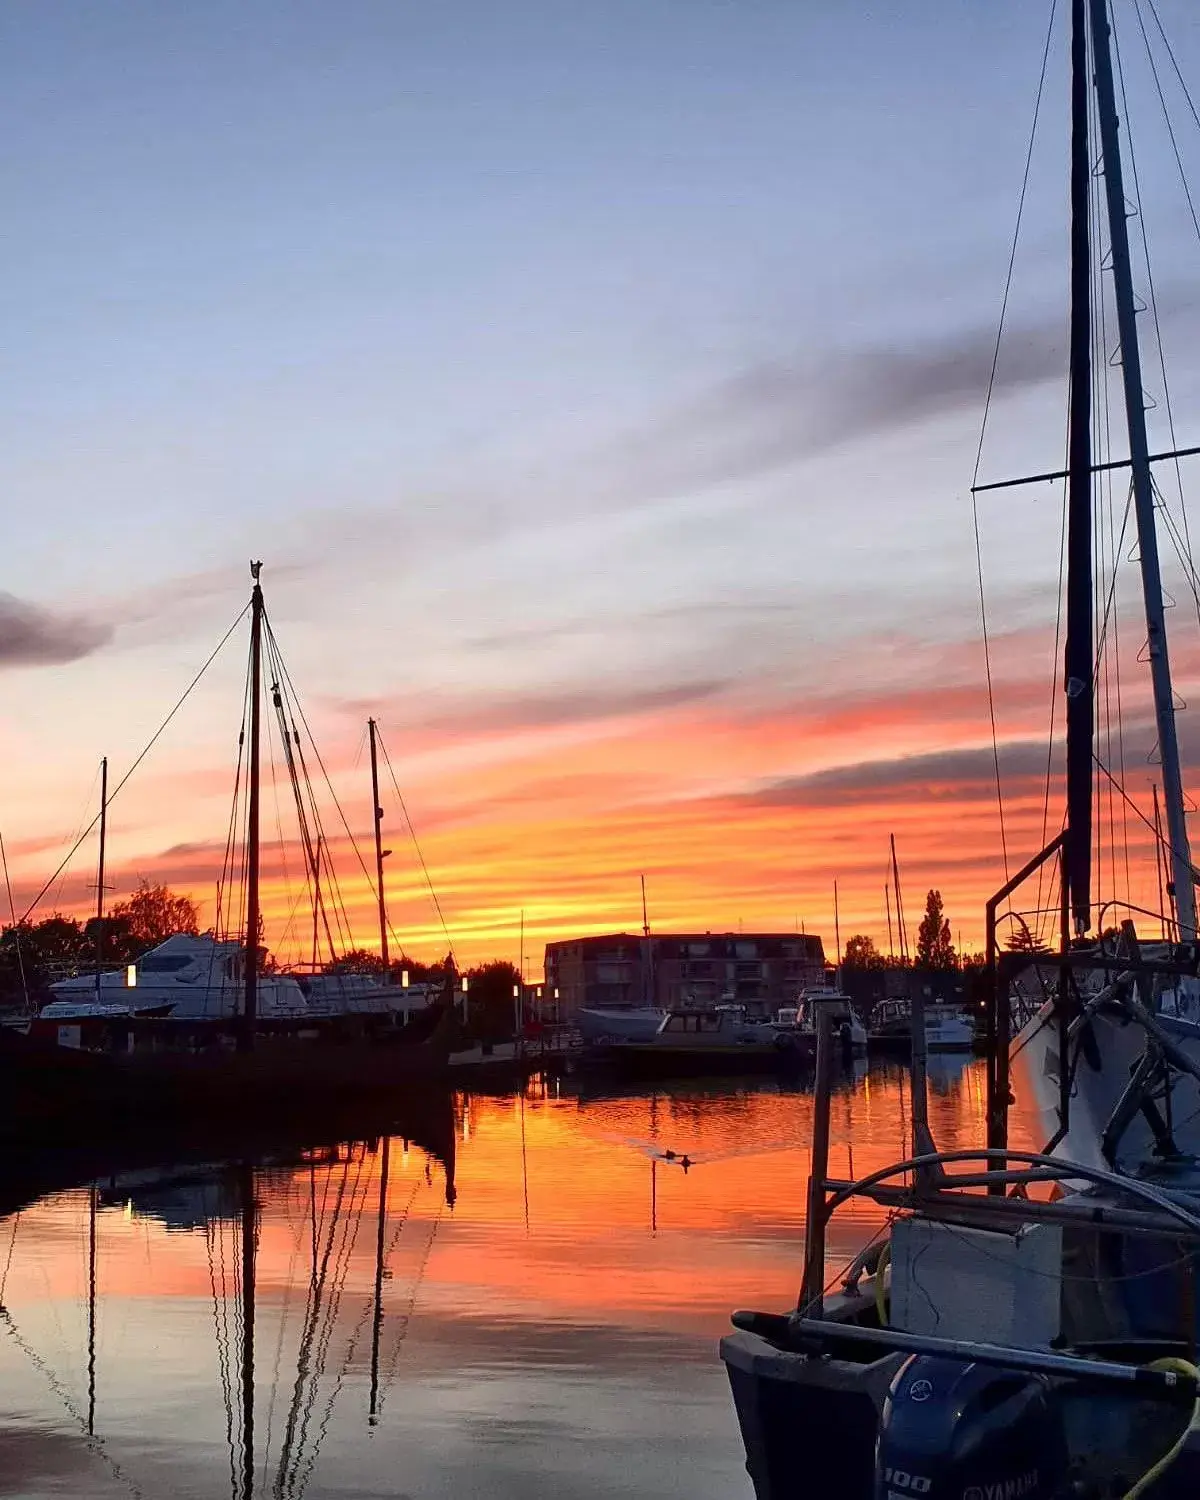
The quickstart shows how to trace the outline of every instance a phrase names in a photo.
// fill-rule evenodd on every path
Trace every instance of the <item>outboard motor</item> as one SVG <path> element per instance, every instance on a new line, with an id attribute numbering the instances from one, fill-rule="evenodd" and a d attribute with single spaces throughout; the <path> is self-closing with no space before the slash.
<path id="1" fill-rule="evenodd" d="M 1062 1493 L 1067 1467 L 1066 1445 L 1060 1409 L 1047 1382 L 1040 1376 L 919 1354 L 908 1359 L 893 1380 L 882 1414 L 876 1451 L 875 1500 L 1047 1500 Z"/>

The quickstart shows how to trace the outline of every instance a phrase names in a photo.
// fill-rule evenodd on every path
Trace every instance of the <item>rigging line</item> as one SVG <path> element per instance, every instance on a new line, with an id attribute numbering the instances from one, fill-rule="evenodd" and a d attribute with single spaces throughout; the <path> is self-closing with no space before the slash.
<path id="1" fill-rule="evenodd" d="M 21 925 L 17 919 L 13 891 L 3 838 L 0 833 L 0 861 L 3 865 L 3 870 L 14 937 L 14 943 L 26 1011 L 30 1010 L 30 998 L 21 942 Z M 0 1284 L 0 1303 L 3 1297 L 2 1284 Z"/>
<path id="2" fill-rule="evenodd" d="M 1141 0 L 1134 0 L 1134 8 L 1170 141 L 1191 217 L 1198 239 L 1200 239 L 1200 221 L 1190 189 L 1159 74 L 1142 13 Z M 1154 4 L 1150 1 L 1152 12 Z M 1156 23 L 1158 18 L 1155 12 Z"/>
<path id="3" fill-rule="evenodd" d="M 296 1265 L 307 1224 L 303 1222 L 296 1227 L 287 1271 L 284 1281 L 284 1291 L 279 1310 L 277 1340 L 274 1359 L 272 1381 L 266 1420 L 259 1485 L 260 1492 L 266 1493 L 274 1419 L 277 1406 L 284 1340 L 286 1331 L 287 1317 L 295 1284 Z M 291 1184 L 288 1183 L 288 1197 L 291 1198 Z M 287 1218 L 291 1221 L 290 1202 Z"/>
<path id="4" fill-rule="evenodd" d="M 285 1492 L 294 1444 L 298 1441 L 297 1426 L 300 1420 L 303 1399 L 312 1361 L 313 1343 L 320 1319 L 329 1261 L 349 1177 L 350 1161 L 348 1156 L 342 1164 L 343 1169 L 332 1214 L 326 1231 L 326 1209 L 332 1172 L 325 1175 L 321 1216 L 321 1251 L 319 1265 L 311 1279 L 304 1320 L 297 1352 L 296 1375 L 283 1438 L 281 1442 L 273 1494 L 278 1498 Z"/>
<path id="5" fill-rule="evenodd" d="M 1165 47 L 1180 86 L 1186 100 L 1193 119 L 1200 129 L 1200 115 L 1197 110 L 1175 57 L 1174 52 L 1167 37 L 1153 0 L 1146 0 Z"/>
<path id="6" fill-rule="evenodd" d="M 19 1209 L 14 1217 L 12 1232 L 3 1274 L 0 1278 L 0 1307 L 4 1306 L 4 1296 L 14 1251 L 16 1238 L 21 1218 L 21 1213 Z"/>
<path id="7" fill-rule="evenodd" d="M 276 758 L 271 734 L 270 717 L 265 716 L 266 723 L 268 756 L 270 767 L 271 783 L 276 829 L 280 854 L 280 864 L 284 886 L 285 898 L 290 904 L 292 897 L 292 888 L 290 872 L 287 857 L 287 848 L 282 825 L 282 814 L 279 799 Z"/>
<path id="8" fill-rule="evenodd" d="M 245 735 L 249 697 L 249 663 L 247 663 L 246 679 L 244 684 L 242 717 L 238 739 L 238 751 L 226 843 L 218 885 L 214 931 L 219 940 L 222 934 L 221 915 L 224 904 L 224 898 L 233 877 L 238 810 L 243 762 L 245 757 Z"/>
<path id="9" fill-rule="evenodd" d="M 75 853 L 87 838 L 91 825 L 85 829 L 83 823 L 99 781 L 100 767 L 98 763 L 77 819 L 72 826 L 74 831 L 70 833 L 65 841 L 68 847 L 68 852 L 62 864 L 50 881 L 56 880 L 61 873 L 62 878 L 53 896 L 52 904 L 56 909 L 60 906 L 66 879 L 65 870 Z"/>
<path id="10" fill-rule="evenodd" d="M 109 807 L 174 718 L 184 703 L 248 612 L 250 605 L 246 604 L 150 739 L 107 797 Z M 69 852 L 27 909 L 22 920 L 26 920 L 37 907 L 42 898 L 58 878 L 71 859 L 99 821 L 100 815 L 98 811 L 80 835 Z"/>
<path id="11" fill-rule="evenodd" d="M 225 1431 L 229 1460 L 230 1491 L 232 1500 L 237 1500 L 237 1478 L 235 1462 L 234 1415 L 229 1360 L 227 1301 L 223 1248 L 221 1258 L 221 1285 L 218 1291 L 213 1226 L 207 1222 L 205 1229 L 207 1257 L 213 1300 L 214 1341 L 217 1349 L 218 1369 L 225 1415 Z"/>
<path id="12" fill-rule="evenodd" d="M 328 866 L 329 879 L 319 892 L 322 918 L 331 961 L 337 958 L 338 943 L 344 953 L 355 946 L 353 928 L 336 868 L 331 856 Z M 323 842 L 328 850 L 333 848 L 325 830 L 320 808 L 304 756 L 302 739 L 297 727 L 291 689 L 285 681 L 281 690 L 286 700 L 300 773 L 303 779 L 303 792 L 307 794 L 309 816 L 318 836 L 318 843 Z M 329 917 L 330 905 L 333 913 L 333 924 L 337 929 L 339 942 L 335 943 Z M 276 647 L 280 668 L 283 668 L 282 656 Z M 326 890 L 331 894 L 331 902 L 326 902 Z M 297 796 L 301 796 L 301 788 L 297 783 Z"/>
<path id="13" fill-rule="evenodd" d="M 280 660 L 283 676 L 323 777 L 353 850 L 367 882 L 368 888 L 373 896 L 377 895 L 374 881 L 335 791 L 327 769 L 286 665 Z"/>
<path id="14" fill-rule="evenodd" d="M 300 1437 L 292 1456 L 292 1469 L 287 1481 L 288 1496 L 295 1496 L 302 1471 L 302 1459 L 308 1474 L 315 1460 L 315 1439 L 309 1443 L 308 1432 L 317 1398 L 320 1380 L 324 1372 L 342 1298 L 366 1202 L 369 1180 L 364 1184 L 365 1150 L 359 1154 L 357 1172 L 351 1189 L 350 1206 L 341 1223 L 342 1231 L 341 1244 L 334 1268 L 333 1283 L 319 1340 L 312 1379 L 301 1425 Z M 360 1183 L 363 1192 L 359 1198 Z"/>
<path id="15" fill-rule="evenodd" d="M 20 1333 L 8 1309 L 0 1305 L 0 1320 L 16 1345 L 39 1371 L 72 1419 L 80 1428 L 85 1447 L 94 1455 L 99 1457 L 114 1479 L 124 1486 L 136 1500 L 143 1500 L 143 1491 L 108 1453 L 103 1440 L 88 1432 L 86 1420 L 76 1407 L 70 1393 L 49 1365 Z"/>
<path id="16" fill-rule="evenodd" d="M 282 674 L 282 659 L 268 622 L 266 633 L 269 663 L 272 671 L 272 699 L 276 712 L 298 820 L 298 827 L 305 858 L 306 876 L 305 891 L 312 890 L 314 916 L 323 920 L 332 953 L 333 945 L 319 879 L 319 849 L 322 836 L 310 787 L 309 807 L 305 805 L 304 790 L 296 763 L 297 739 L 294 729 L 294 720 L 289 724 Z M 315 824 L 316 840 L 313 836 L 314 830 L 310 823 Z M 305 770 L 304 783 L 309 782 Z"/>
<path id="17" fill-rule="evenodd" d="M 1064 580 L 1067 518 L 1067 486 L 1064 480 L 1062 494 L 1055 639 L 1050 676 L 1050 709 L 1042 822 L 1041 846 L 1045 847 L 1048 842 L 1049 812 L 1053 775 L 1054 735 L 1059 694 L 1059 667 L 1063 613 L 1063 584 Z M 1038 871 L 1037 906 L 1041 909 L 1043 884 L 1047 867 L 1043 863 Z M 1041 920 L 1039 916 L 1039 937 Z"/>
<path id="18" fill-rule="evenodd" d="M 453 957 L 453 944 L 432 879 L 418 841 L 414 827 L 395 775 L 387 748 L 382 735 L 377 726 L 376 733 L 378 743 L 383 752 L 385 763 L 400 807 L 408 827 L 409 833 L 436 912 L 449 947 L 449 952 Z"/>
<path id="19" fill-rule="evenodd" d="M 1149 300 L 1154 326 L 1168 427 L 1172 450 L 1177 450 L 1176 429 L 1148 240 L 1148 234 L 1141 199 L 1131 128 L 1128 122 L 1128 110 L 1119 44 L 1114 28 L 1113 41 L 1122 96 L 1122 111 L 1125 116 L 1135 203 L 1138 211 L 1139 226 L 1146 269 Z M 1190 528 L 1180 460 L 1176 455 L 1174 465 L 1189 562 L 1191 557 Z M 1150 65 L 1163 107 L 1164 117 L 1173 146 L 1175 140 L 1158 77 L 1157 68 L 1147 40 L 1146 45 Z M 1185 194 L 1200 238 L 1200 226 L 1182 165 L 1179 161 Z M 1139 0 L 1135 0 L 1135 11 L 1145 40 Z M 1200 620 L 1200 600 L 1198 600 L 1198 620 Z M 1166 511 L 1165 496 L 1162 509 Z"/>
<path id="20" fill-rule="evenodd" d="M 972 514 L 980 605 L 980 614 L 1002 854 L 1006 880 L 1009 874 L 1009 866 L 990 645 L 987 615 L 978 504 L 973 488 L 978 480 L 995 383 L 1028 187 L 1057 8 L 1057 0 L 1052 0 L 1042 58 L 1033 116 L 1007 269 L 996 337 L 993 349 L 972 480 Z"/>
<path id="21" fill-rule="evenodd" d="M 278 694 L 276 705 L 285 741 L 285 748 L 302 836 L 307 854 L 314 897 L 314 911 L 324 929 L 331 961 L 337 958 L 337 945 L 334 940 L 324 889 L 320 882 L 319 851 L 323 843 L 328 850 L 329 841 L 325 834 L 312 782 L 304 759 L 301 738 L 296 727 L 291 695 L 285 677 L 285 665 L 273 632 L 270 637 L 273 667 L 276 675 L 274 690 Z M 343 903 L 340 915 L 335 901 L 334 920 L 343 949 L 354 944 L 347 940 L 350 930 Z M 328 884 L 339 902 L 341 897 L 334 867 L 330 861 Z"/>
<path id="22" fill-rule="evenodd" d="M 406 1335 L 416 1308 L 416 1304 L 434 1246 L 445 1205 L 439 1204 L 426 1246 L 414 1277 L 407 1310 L 398 1319 L 396 1341 L 380 1391 L 378 1409 L 381 1415 L 395 1375 Z"/>
<path id="23" fill-rule="evenodd" d="M 1167 834 L 1156 829 L 1154 823 L 1142 810 L 1122 786 L 1117 783 L 1111 773 L 1098 756 L 1094 756 L 1103 775 L 1113 782 L 1119 795 L 1127 802 L 1129 807 L 1146 826 L 1168 856 L 1173 855 L 1173 849 Z M 1194 880 L 1196 876 L 1196 868 L 1192 866 Z"/>

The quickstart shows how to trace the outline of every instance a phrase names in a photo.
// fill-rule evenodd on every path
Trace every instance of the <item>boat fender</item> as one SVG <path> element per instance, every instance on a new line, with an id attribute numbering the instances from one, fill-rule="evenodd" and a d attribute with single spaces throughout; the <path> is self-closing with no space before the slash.
<path id="1" fill-rule="evenodd" d="M 1152 1370 L 1170 1372 L 1189 1377 L 1196 1387 L 1196 1394 L 1190 1417 L 1176 1441 L 1168 1451 L 1122 1496 L 1120 1500 L 1139 1500 L 1173 1464 L 1185 1447 L 1192 1433 L 1200 1430 L 1200 1369 L 1186 1360 L 1176 1357 L 1167 1357 L 1152 1362 L 1146 1367 Z"/>
<path id="2" fill-rule="evenodd" d="M 796 1050 L 796 1041 L 791 1035 L 782 1034 L 775 1037 L 774 1046 L 777 1051 L 783 1053 L 790 1053 Z"/>

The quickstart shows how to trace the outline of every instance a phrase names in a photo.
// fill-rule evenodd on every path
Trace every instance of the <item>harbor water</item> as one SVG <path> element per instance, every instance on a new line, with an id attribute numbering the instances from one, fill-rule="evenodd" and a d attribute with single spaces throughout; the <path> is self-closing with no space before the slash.
<path id="1" fill-rule="evenodd" d="M 533 1079 L 523 1093 L 456 1096 L 454 1147 L 445 1160 L 397 1137 L 260 1160 L 121 1172 L 36 1200 L 0 1223 L 0 1493 L 25 1496 L 429 1496 L 581 1499 L 611 1495 L 726 1500 L 751 1494 L 717 1343 L 735 1306 L 786 1309 L 798 1291 L 813 1098 L 804 1088 L 759 1081 L 693 1082 L 626 1093 L 570 1079 Z M 897 1064 L 874 1064 L 844 1081 L 834 1101 L 832 1171 L 858 1177 L 905 1154 L 911 1112 L 906 1072 Z M 978 1059 L 933 1060 L 930 1120 L 940 1148 L 979 1143 L 983 1133 L 984 1077 Z M 834 1223 L 830 1265 L 839 1265 L 881 1228 L 884 1215 L 862 1204 Z"/>

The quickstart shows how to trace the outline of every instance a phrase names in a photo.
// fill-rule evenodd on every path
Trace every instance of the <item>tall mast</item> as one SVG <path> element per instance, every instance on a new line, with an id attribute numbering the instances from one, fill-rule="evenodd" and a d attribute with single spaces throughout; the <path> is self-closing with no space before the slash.
<path id="1" fill-rule="evenodd" d="M 906 963 L 908 958 L 907 938 L 903 912 L 899 871 L 894 834 L 890 834 L 889 839 L 896 909 L 896 917 L 900 963 Z"/>
<path id="2" fill-rule="evenodd" d="M 101 780 L 99 830 L 99 847 L 95 950 L 95 982 L 96 998 L 98 1002 L 101 994 L 101 974 L 103 958 L 106 839 L 107 798 L 107 777 L 108 769 L 107 756 L 101 760 Z"/>
<path id="3" fill-rule="evenodd" d="M 1196 937 L 1195 899 L 1169 661 L 1148 442 L 1129 243 L 1106 0 L 1090 0 L 1094 75 L 1103 161 L 1111 260 L 1119 335 L 1132 482 L 1157 732 L 1162 766 L 1164 798 L 1174 898 L 1181 940 L 1190 941 Z"/>
<path id="4" fill-rule="evenodd" d="M 833 886 L 835 929 L 835 941 L 836 953 L 835 967 L 840 975 L 842 961 L 842 953 L 840 939 L 840 924 L 839 903 L 838 882 L 835 878 Z"/>
<path id="5" fill-rule="evenodd" d="M 380 1177 L 377 1223 L 377 1233 L 370 1374 L 369 1407 L 369 1423 L 374 1426 L 378 1418 L 380 1340 L 383 1321 L 383 1291 L 390 1139 L 385 1132 L 381 1146 Z"/>
<path id="6" fill-rule="evenodd" d="M 88 1349 L 87 1366 L 88 1388 L 87 1429 L 89 1437 L 95 1434 L 96 1382 L 96 1317 L 97 1215 L 98 1187 L 93 1183 L 89 1189 L 88 1276 L 88 1312 L 87 1331 Z"/>
<path id="7" fill-rule="evenodd" d="M 258 953 L 260 933 L 260 814 L 259 809 L 260 771 L 261 655 L 262 628 L 264 601 L 260 582 L 261 562 L 251 562 L 251 571 L 254 582 L 252 596 L 250 668 L 250 741 L 247 828 L 247 921 L 245 946 L 243 1023 L 239 1040 L 240 1050 L 253 1050 L 257 1015 Z"/>
<path id="8" fill-rule="evenodd" d="M 1090 181 L 1091 169 L 1088 122 L 1089 102 L 1086 15 L 1087 0 L 1072 0 L 1070 365 L 1068 443 L 1067 614 L 1064 672 L 1067 743 L 1067 815 L 1064 857 L 1069 903 L 1076 933 L 1082 936 L 1091 926 L 1091 838 L 1094 714 L 1092 523 Z"/>
<path id="9" fill-rule="evenodd" d="M 315 974 L 318 967 L 319 953 L 319 927 L 321 907 L 321 894 L 320 885 L 322 848 L 323 840 L 322 835 L 318 832 L 315 843 L 313 857 L 313 878 L 314 890 L 312 946 L 312 968 Z"/>
<path id="10" fill-rule="evenodd" d="M 653 951 L 647 904 L 645 876 L 641 872 L 640 879 L 643 925 L 642 923 L 645 952 L 645 958 L 643 968 L 643 1004 L 650 1009 L 654 1006 L 657 994 L 654 972 Z"/>
<path id="11" fill-rule="evenodd" d="M 889 961 L 894 960 L 893 933 L 891 907 L 890 885 L 885 882 L 885 906 L 887 918 L 888 934 L 888 951 Z"/>
<path id="12" fill-rule="evenodd" d="M 383 813 L 379 793 L 376 721 L 372 718 L 368 719 L 376 863 L 380 948 L 384 982 L 386 982 L 389 969 L 389 954 L 383 862 L 385 855 L 382 845 L 382 825 Z"/>
<path id="13" fill-rule="evenodd" d="M 253 1168 L 249 1162 L 243 1161 L 240 1169 L 242 1209 L 241 1222 L 242 1326 L 241 1394 L 242 1400 L 242 1440 L 243 1444 L 240 1500 L 253 1500 L 255 1481 L 255 1452 L 254 1429 L 255 1407 L 255 1346 L 257 1229 Z"/>

